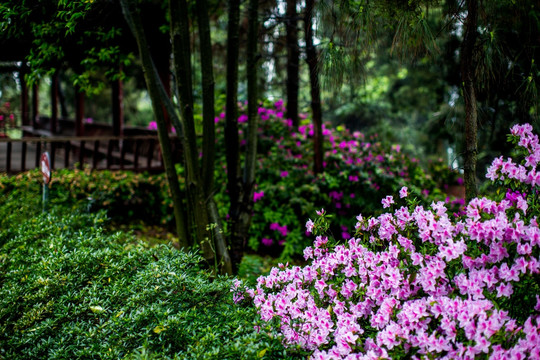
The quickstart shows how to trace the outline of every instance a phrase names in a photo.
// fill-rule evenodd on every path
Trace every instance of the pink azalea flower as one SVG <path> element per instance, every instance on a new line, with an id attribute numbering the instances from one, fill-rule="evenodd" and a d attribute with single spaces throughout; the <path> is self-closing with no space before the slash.
<path id="1" fill-rule="evenodd" d="M 502 283 L 496 288 L 497 292 L 497 297 L 509 297 L 511 296 L 513 292 L 513 288 L 511 284 L 509 283 L 503 284 L 505 283 Z"/>
<path id="2" fill-rule="evenodd" d="M 256 192 L 255 190 L 254 195 L 254 199 L 253 197 L 254 202 L 256 202 L 263 198 L 264 196 L 264 191 Z"/>
<path id="3" fill-rule="evenodd" d="M 404 198 L 408 196 L 408 188 L 404 186 L 400 189 L 399 194 L 400 198 Z"/>
<path id="4" fill-rule="evenodd" d="M 392 196 L 386 196 L 386 198 L 382 199 L 381 204 L 382 202 L 383 208 L 387 208 L 394 204 L 394 200 Z"/>
<path id="5" fill-rule="evenodd" d="M 305 225 L 306 229 L 306 230 L 308 233 L 312 233 L 313 228 L 314 224 L 312 220 L 310 218 L 306 223 Z"/>

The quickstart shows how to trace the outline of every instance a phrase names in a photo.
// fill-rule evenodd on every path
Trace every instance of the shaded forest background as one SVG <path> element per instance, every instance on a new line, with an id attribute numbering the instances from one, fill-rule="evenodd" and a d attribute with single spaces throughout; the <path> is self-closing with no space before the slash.
<path id="1" fill-rule="evenodd" d="M 460 89 L 459 55 L 466 1 L 416 1 L 407 6 L 395 1 L 384 1 L 375 6 L 359 1 L 333 1 L 317 3 L 314 24 L 322 89 L 321 95 L 324 119 L 366 133 L 379 133 L 389 140 L 403 144 L 407 150 L 421 157 L 431 154 L 448 158 L 449 163 L 459 167 L 460 140 L 463 129 L 463 102 Z M 41 113 L 50 113 L 46 74 L 56 69 L 61 69 L 64 115 L 74 118 L 74 76 L 85 87 L 92 85 L 85 111 L 88 121 L 110 122 L 110 90 L 106 79 L 115 76 L 115 67 L 104 66 L 122 61 L 126 92 L 126 124 L 147 127 L 153 117 L 142 74 L 133 53 L 126 53 L 125 39 L 129 34 L 121 15 L 120 5 L 114 2 L 88 1 L 88 13 L 66 21 L 67 15 L 59 14 L 63 1 L 49 3 L 8 1 L 0 5 L 2 20 L 2 72 L 0 80 L 2 102 L 10 101 L 17 110 L 19 81 L 15 73 L 4 71 L 13 66 L 12 60 L 22 60 L 20 48 L 34 42 L 27 59 L 34 70 L 33 79 L 43 78 Z M 505 142 L 498 141 L 512 122 L 535 122 L 537 118 L 537 95 L 539 31 L 539 5 L 534 1 L 484 1 L 478 45 L 482 52 L 477 64 L 481 160 L 501 151 Z M 297 31 L 299 62 L 299 112 L 308 114 L 310 110 L 309 76 L 305 58 L 302 21 L 305 3 L 290 1 L 259 1 L 259 48 L 261 59 L 258 85 L 263 99 L 287 99 L 287 71 L 290 59 L 287 37 L 292 15 Z M 227 2 L 210 0 L 208 7 L 212 32 L 217 108 L 223 105 L 226 89 Z M 154 45 L 166 47 L 166 21 L 163 3 L 146 1 L 141 4 Z M 246 4 L 242 4 L 240 47 L 246 47 L 247 22 Z M 193 51 L 194 81 L 200 80 L 199 52 Z M 90 57 L 79 67 L 73 68 L 69 58 Z M 65 54 L 65 45 L 70 42 L 77 46 L 77 54 Z M 238 99 L 247 99 L 246 84 L 240 82 Z M 67 39 L 51 42 L 52 35 L 65 30 Z M 197 28 L 191 31 L 192 47 L 198 47 Z M 245 78 L 245 56 L 240 61 L 240 78 Z M 195 104 L 200 105 L 201 94 L 195 86 Z M 39 17 L 41 23 L 30 29 L 30 21 Z M 26 17 L 24 23 L 14 24 L 15 16 Z M 60 64 L 56 50 L 67 57 Z M 295 6 L 296 13 L 291 15 L 291 6 Z"/>

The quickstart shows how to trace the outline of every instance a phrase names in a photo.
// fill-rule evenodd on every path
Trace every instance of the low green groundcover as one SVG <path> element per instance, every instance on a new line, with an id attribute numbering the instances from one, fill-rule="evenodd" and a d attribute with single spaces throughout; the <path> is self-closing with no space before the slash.
<path id="1" fill-rule="evenodd" d="M 255 311 L 250 307 L 239 307 L 233 304 L 230 291 L 232 279 L 215 277 L 200 267 L 201 257 L 193 253 L 186 253 L 164 245 L 152 248 L 135 242 L 134 238 L 121 232 L 113 234 L 107 233 L 101 228 L 106 219 L 104 213 L 94 214 L 76 212 L 69 215 L 42 214 L 20 222 L 15 228 L 2 226 L 0 232 L 0 359 L 150 358 L 221 359 L 290 358 L 277 339 L 270 338 L 268 329 L 257 327 Z"/>

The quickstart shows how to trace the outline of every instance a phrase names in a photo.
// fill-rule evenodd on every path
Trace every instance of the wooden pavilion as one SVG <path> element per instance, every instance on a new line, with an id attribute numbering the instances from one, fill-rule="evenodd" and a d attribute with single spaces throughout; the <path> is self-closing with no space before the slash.
<path id="1" fill-rule="evenodd" d="M 74 118 L 66 118 L 60 115 L 59 106 L 60 95 L 59 90 L 60 83 L 58 70 L 50 76 L 50 114 L 40 114 L 38 84 L 28 87 L 24 77 L 31 71 L 26 64 L 33 40 L 30 36 L 13 38 L 0 35 L 0 48 L 5 49 L 0 54 L 0 72 L 16 73 L 20 86 L 20 106 L 22 139 L 14 139 L 0 138 L 0 172 L 13 173 L 26 170 L 32 166 L 34 160 L 37 167 L 39 154 L 46 149 L 50 153 L 53 166 L 74 167 L 89 166 L 94 169 L 105 169 L 161 170 L 162 166 L 156 132 L 146 129 L 125 127 L 124 118 L 124 87 L 121 79 L 109 82 L 112 94 L 111 105 L 111 123 L 85 123 L 85 96 L 83 91 L 74 84 Z M 159 60 L 156 65 L 166 88 L 170 90 L 170 45 L 167 37 L 157 30 L 152 35 L 154 58 Z M 51 69 L 65 69 L 69 68 L 79 70 L 82 59 L 80 45 L 69 42 L 65 44 L 65 56 L 60 63 L 51 64 Z M 114 19 L 123 19 L 119 8 L 112 7 L 103 12 L 108 15 L 90 16 L 82 27 L 90 28 Z M 118 40 L 121 51 L 136 52 L 136 47 L 127 26 L 123 24 L 123 37 Z M 144 9 L 147 22 L 152 23 L 161 13 L 157 8 Z M 180 146 L 176 140 L 175 153 L 179 152 Z"/>

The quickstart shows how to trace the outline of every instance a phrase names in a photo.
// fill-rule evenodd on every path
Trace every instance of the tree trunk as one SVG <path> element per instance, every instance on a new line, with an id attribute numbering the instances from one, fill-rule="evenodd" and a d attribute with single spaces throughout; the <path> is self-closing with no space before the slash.
<path id="1" fill-rule="evenodd" d="M 460 63 L 462 82 L 462 89 L 465 106 L 465 131 L 464 146 L 465 150 L 464 155 L 464 182 L 466 190 L 466 199 L 469 201 L 477 196 L 476 172 L 477 152 L 477 103 L 474 84 L 475 82 L 476 60 L 476 44 L 477 34 L 478 4 L 477 0 L 467 0 L 467 17 L 465 23 L 465 31 L 463 41 L 461 45 Z"/>
<path id="2" fill-rule="evenodd" d="M 164 119 L 164 113 L 162 104 L 166 104 L 168 109 L 172 108 L 170 102 L 160 81 L 156 68 L 150 55 L 150 51 L 143 30 L 142 23 L 137 7 L 132 7 L 136 10 L 132 12 L 129 0 L 121 0 L 122 11 L 127 22 L 136 40 L 138 46 L 146 83 L 150 97 L 152 101 L 152 105 L 158 128 L 158 135 L 162 153 L 163 161 L 169 186 L 172 196 L 175 218 L 177 234 L 179 237 L 179 244 L 181 248 L 187 248 L 190 244 L 190 238 L 183 209 L 183 201 L 177 176 L 172 157 L 172 151 L 167 128 Z"/>
<path id="3" fill-rule="evenodd" d="M 170 19 L 170 31 L 173 51 L 174 67 L 176 75 L 179 100 L 182 117 L 181 121 L 185 136 L 183 148 L 186 170 L 186 182 L 190 213 L 192 217 L 193 230 L 195 233 L 203 255 L 210 266 L 215 264 L 215 256 L 213 238 L 209 228 L 210 224 L 205 193 L 200 173 L 196 140 L 196 135 L 193 112 L 193 94 L 191 72 L 191 54 L 189 34 L 188 6 L 186 0 L 169 1 Z"/>
<path id="4" fill-rule="evenodd" d="M 213 63 L 210 27 L 207 10 L 207 0 L 198 0 L 196 3 L 196 9 L 199 28 L 202 83 L 203 111 L 203 159 L 202 170 L 203 186 L 208 197 L 213 193 L 215 160 L 215 127 L 214 118 L 215 114 L 214 103 L 214 86 Z"/>
<path id="5" fill-rule="evenodd" d="M 323 172 L 322 122 L 322 114 L 320 96 L 320 87 L 318 75 L 318 60 L 317 51 L 313 43 L 313 26 L 312 22 L 313 14 L 314 0 L 306 0 L 306 4 L 304 24 L 304 28 L 306 48 L 306 60 L 309 68 L 311 96 L 311 102 L 314 130 L 314 172 L 317 174 Z"/>
<path id="6" fill-rule="evenodd" d="M 215 147 L 215 128 L 214 117 L 215 113 L 214 104 L 214 84 L 211 37 L 206 0 L 198 0 L 196 4 L 196 9 L 199 26 L 202 84 L 203 108 L 203 142 L 202 177 L 204 193 L 208 203 L 207 207 L 211 223 L 216 225 L 213 227 L 213 234 L 215 249 L 218 259 L 218 265 L 221 269 L 221 273 L 232 274 L 232 265 L 227 246 L 218 210 L 213 197 L 214 187 Z"/>
<path id="7" fill-rule="evenodd" d="M 238 123 L 237 91 L 238 87 L 238 69 L 239 47 L 239 12 L 240 4 L 239 0 L 229 0 L 228 21 L 227 60 L 227 82 L 226 87 L 227 91 L 226 106 L 225 135 L 227 170 L 227 188 L 230 200 L 229 215 L 229 229 L 231 229 L 230 237 L 231 255 L 232 261 L 235 267 L 239 263 L 243 255 L 242 244 L 237 242 L 234 232 L 237 226 L 236 223 L 239 216 L 240 189 L 239 166 L 239 146 Z"/>
<path id="8" fill-rule="evenodd" d="M 287 106 L 287 118 L 291 119 L 294 128 L 297 128 L 299 124 L 298 111 L 299 79 L 299 58 L 298 35 L 297 23 L 296 0 L 287 0 L 286 19 L 286 37 L 288 54 L 287 61 L 287 82 L 286 86 Z"/>
<path id="9" fill-rule="evenodd" d="M 231 234 L 233 243 L 236 244 L 235 266 L 239 265 L 243 256 L 248 240 L 254 204 L 253 197 L 255 178 L 257 147 L 258 113 L 258 92 L 257 65 L 258 55 L 257 51 L 258 29 L 258 0 L 250 0 L 248 14 L 247 65 L 248 117 L 247 145 L 242 183 L 242 187 L 239 195 L 240 199 L 238 217 L 233 221 L 234 226 Z"/>

